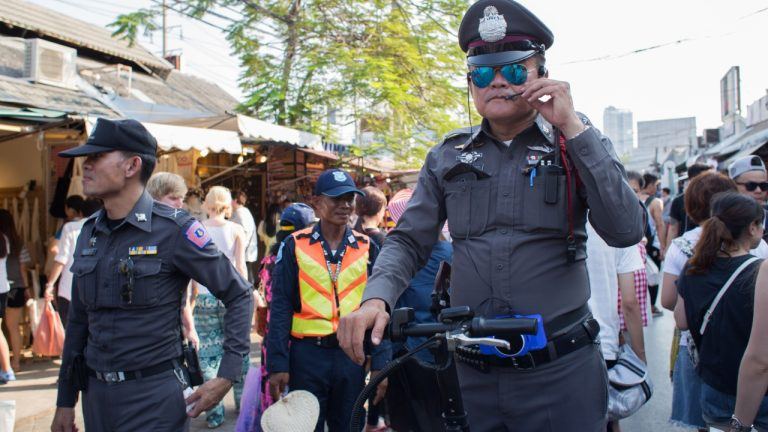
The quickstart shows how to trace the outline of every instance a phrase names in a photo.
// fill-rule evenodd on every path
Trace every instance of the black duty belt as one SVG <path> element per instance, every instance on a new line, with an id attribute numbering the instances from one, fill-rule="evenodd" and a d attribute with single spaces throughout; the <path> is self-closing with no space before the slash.
<path id="1" fill-rule="evenodd" d="M 550 340 L 545 348 L 530 352 L 523 356 L 502 358 L 494 355 L 487 355 L 480 352 L 479 348 L 469 347 L 458 347 L 456 351 L 456 359 L 484 372 L 488 372 L 491 367 L 507 367 L 517 369 L 532 369 L 565 356 L 583 347 L 596 343 L 599 332 L 599 325 L 595 319 L 590 317 L 563 334 Z"/>
<path id="2" fill-rule="evenodd" d="M 132 380 L 143 377 L 150 377 L 175 368 L 180 365 L 179 360 L 168 360 L 140 370 L 132 371 L 125 371 L 105 372 L 95 371 L 89 368 L 88 371 L 88 375 L 104 382 L 111 383 L 117 383 Z"/>
<path id="3" fill-rule="evenodd" d="M 312 344 L 318 346 L 326 348 L 339 348 L 339 343 L 335 333 L 323 337 L 305 336 L 300 338 L 291 336 L 291 340 L 296 341 L 307 342 Z"/>

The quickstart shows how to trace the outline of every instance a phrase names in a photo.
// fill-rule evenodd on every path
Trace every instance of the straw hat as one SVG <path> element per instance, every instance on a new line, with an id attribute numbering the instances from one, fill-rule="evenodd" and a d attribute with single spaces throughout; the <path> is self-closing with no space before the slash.
<path id="1" fill-rule="evenodd" d="M 302 390 L 297 390 L 289 393 L 264 411 L 261 420 L 262 429 L 266 432 L 310 432 L 314 431 L 318 420 L 320 407 L 317 399 L 312 393 Z"/>

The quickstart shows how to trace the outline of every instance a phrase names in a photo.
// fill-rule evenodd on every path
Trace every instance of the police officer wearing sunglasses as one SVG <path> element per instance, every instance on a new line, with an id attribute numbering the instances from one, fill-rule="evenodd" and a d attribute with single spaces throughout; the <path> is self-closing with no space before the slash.
<path id="1" fill-rule="evenodd" d="M 758 156 L 747 156 L 736 160 L 729 165 L 728 170 L 728 175 L 736 183 L 739 193 L 752 197 L 760 203 L 765 209 L 765 203 L 768 196 L 768 174 L 762 159 Z M 766 209 L 766 217 L 764 223 L 765 228 L 768 229 L 768 209 Z M 768 233 L 765 233 L 763 238 L 768 240 Z"/>
<path id="2" fill-rule="evenodd" d="M 451 293 L 452 306 L 469 306 L 481 316 L 542 315 L 544 348 L 530 347 L 517 356 L 488 355 L 484 349 L 457 350 L 457 368 L 472 431 L 604 431 L 606 427 L 607 385 L 605 365 L 596 342 L 598 329 L 586 305 L 590 292 L 585 261 L 585 222 L 588 216 L 597 233 L 612 247 L 627 247 L 637 244 L 643 236 L 644 210 L 627 183 L 624 168 L 618 160 L 610 141 L 575 111 L 568 83 L 550 79 L 545 66 L 545 51 L 554 43 L 551 31 L 527 9 L 512 0 L 479 0 L 468 9 L 459 28 L 459 45 L 467 55 L 469 89 L 476 109 L 483 118 L 481 125 L 452 132 L 428 153 L 411 202 L 395 229 L 388 236 L 367 287 L 361 308 L 342 320 L 338 340 L 356 362 L 363 362 L 363 329 L 373 328 L 374 343 L 380 339 L 391 309 L 415 272 L 425 263 L 446 219 L 453 239 L 454 252 Z"/>
<path id="3" fill-rule="evenodd" d="M 243 360 L 250 350 L 249 334 L 252 300 L 250 287 L 213 243 L 205 228 L 187 213 L 154 201 L 144 188 L 154 168 L 157 146 L 155 138 L 137 121 L 99 119 L 86 144 L 59 154 L 65 157 L 83 157 L 83 188 L 86 195 L 104 200 L 104 208 L 86 220 L 76 245 L 72 270 L 74 278 L 68 325 L 58 384 L 57 408 L 51 428 L 52 432 L 69 432 L 75 429 L 75 405 L 82 392 L 85 429 L 89 431 L 179 431 L 188 429 L 188 419 L 215 405 L 242 376 Z M 191 277 L 205 285 L 226 305 L 223 355 L 217 377 L 203 384 L 193 394 L 189 389 L 190 377 L 183 356 L 180 314 L 182 295 Z"/>

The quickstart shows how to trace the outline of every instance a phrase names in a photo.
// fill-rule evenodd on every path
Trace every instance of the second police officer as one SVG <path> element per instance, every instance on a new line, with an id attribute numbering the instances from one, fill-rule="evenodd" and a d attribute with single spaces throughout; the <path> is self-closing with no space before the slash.
<path id="1" fill-rule="evenodd" d="M 68 432 L 75 429 L 74 407 L 82 390 L 84 423 L 87 431 L 177 431 L 189 428 L 188 416 L 195 417 L 218 402 L 242 376 L 243 360 L 250 350 L 249 335 L 252 300 L 250 286 L 212 242 L 204 227 L 185 212 L 154 201 L 144 187 L 154 168 L 157 146 L 155 138 L 136 120 L 99 120 L 86 144 L 61 153 L 65 157 L 83 157 L 83 188 L 86 195 L 104 200 L 104 209 L 85 221 L 75 251 L 73 293 L 58 385 L 57 408 L 51 428 L 52 432 Z M 203 384 L 185 399 L 184 391 L 189 388 L 189 377 L 182 365 L 181 299 L 191 277 L 204 284 L 226 305 L 224 353 L 217 377 Z"/>
<path id="2" fill-rule="evenodd" d="M 630 187 L 610 141 L 575 111 L 568 83 L 550 79 L 545 64 L 545 52 L 553 43 L 553 33 L 532 13 L 513 0 L 482 0 L 473 4 L 464 15 L 459 31 L 459 45 L 467 55 L 467 80 L 476 109 L 483 118 L 482 125 L 454 131 L 428 153 L 409 207 L 387 239 L 365 292 L 361 309 L 342 319 L 338 334 L 341 345 L 357 363 L 363 362 L 363 330 L 373 328 L 374 343 L 380 340 L 391 309 L 415 272 L 425 263 L 446 219 L 453 239 L 452 306 L 470 306 L 476 315 L 490 317 L 514 314 L 541 314 L 544 320 L 548 347 L 514 359 L 479 355 L 473 350 L 458 354 L 458 374 L 472 431 L 605 431 L 607 386 L 605 365 L 595 341 L 597 330 L 586 305 L 590 292 L 585 261 L 585 221 L 588 216 L 599 235 L 615 248 L 636 245 L 643 235 L 644 211 Z M 488 369 L 486 374 L 472 367 L 479 359 Z"/>

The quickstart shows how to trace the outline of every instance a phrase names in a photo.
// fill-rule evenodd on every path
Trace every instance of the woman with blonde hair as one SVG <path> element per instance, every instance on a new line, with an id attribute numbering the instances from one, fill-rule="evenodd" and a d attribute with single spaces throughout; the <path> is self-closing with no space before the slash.
<path id="1" fill-rule="evenodd" d="M 222 358 L 224 337 L 223 331 L 225 306 L 202 285 L 193 281 L 192 303 L 194 322 L 199 338 L 198 355 L 205 380 L 215 379 Z M 248 278 L 245 259 L 246 237 L 242 226 L 226 219 L 231 212 L 232 195 L 226 187 L 214 186 L 207 193 L 203 205 L 208 215 L 208 219 L 203 224 L 214 242 L 222 253 L 227 256 L 243 278 Z M 206 419 L 208 428 L 218 428 L 224 421 L 224 404 L 220 403 L 216 407 L 208 411 Z M 242 391 L 242 382 L 234 385 L 235 403 L 238 410 Z M 248 362 L 246 357 L 243 367 L 243 373 L 247 372 Z"/>

